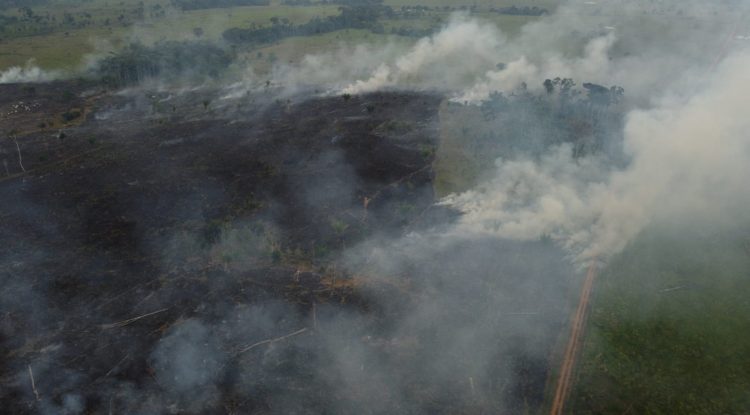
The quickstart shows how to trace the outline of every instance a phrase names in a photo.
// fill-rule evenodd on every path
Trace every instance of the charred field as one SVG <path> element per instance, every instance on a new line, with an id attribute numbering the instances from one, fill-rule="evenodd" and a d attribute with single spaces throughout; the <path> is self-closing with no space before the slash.
<path id="1" fill-rule="evenodd" d="M 0 218 L 3 252 L 0 405 L 13 413 L 488 413 L 504 408 L 510 413 L 524 413 L 542 405 L 553 349 L 565 322 L 567 291 L 573 271 L 557 248 L 548 243 L 470 240 L 413 248 L 406 237 L 450 224 L 458 214 L 435 204 L 432 164 L 438 142 L 438 110 L 443 98 L 435 94 L 396 92 L 324 97 L 303 94 L 279 99 L 261 92 L 228 99 L 215 89 L 174 92 L 132 90 L 110 95 L 84 83 L 71 81 L 33 85 L 0 85 L 5 123 L 23 126 L 0 146 L 5 168 L 0 188 L 5 205 Z M 50 115 L 67 113 L 76 107 L 80 115 L 49 121 Z M 12 111 L 19 98 L 28 104 Z M 540 312 L 531 301 L 546 304 Z"/>
<path id="2" fill-rule="evenodd" d="M 632 1 L 244 0 L 69 0 L 0 0 L 0 413 L 47 414 L 733 414 L 750 412 L 750 278 L 750 123 L 746 101 L 750 91 L 749 0 L 693 1 Z"/>

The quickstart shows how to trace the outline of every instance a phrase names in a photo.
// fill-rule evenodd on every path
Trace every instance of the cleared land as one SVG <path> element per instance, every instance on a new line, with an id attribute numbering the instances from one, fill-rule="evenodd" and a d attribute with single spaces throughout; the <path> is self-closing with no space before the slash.
<path id="1" fill-rule="evenodd" d="M 11 413 L 33 413 L 45 405 L 59 413 L 70 395 L 91 413 L 159 413 L 169 406 L 185 413 L 264 413 L 350 414 L 367 407 L 367 413 L 424 414 L 526 413 L 542 405 L 550 355 L 567 313 L 566 288 L 574 273 L 562 253 L 550 243 L 484 240 L 457 242 L 416 257 L 403 253 L 403 273 L 365 261 L 349 272 L 337 262 L 342 252 L 371 237 L 395 237 L 456 218 L 455 214 L 434 205 L 432 165 L 440 96 L 400 92 L 280 101 L 267 91 L 227 101 L 206 89 L 179 94 L 152 91 L 100 96 L 87 103 L 79 96 L 98 90 L 95 85 L 56 81 L 29 89 L 21 85 L 0 85 L 0 111 L 8 115 L 20 100 L 27 105 L 0 120 L 0 128 L 44 120 L 67 106 L 86 107 L 88 118 L 59 135 L 57 129 L 19 132 L 17 138 L 0 143 L 6 173 L 0 179 L 0 195 L 15 202 L 0 213 L 1 243 L 10 249 L 3 252 L 0 279 L 3 283 L 0 404 Z M 201 375 L 185 379 L 185 368 L 195 367 Z M 21 168 L 16 141 L 25 160 Z"/>
<path id="2" fill-rule="evenodd" d="M 102 314 L 89 324 L 67 322 L 77 329 L 148 314 L 147 307 L 126 308 L 148 292 L 133 292 L 120 297 L 120 282 L 107 273 L 132 265 L 142 284 L 181 289 L 248 264 L 236 263 L 243 254 L 219 247 L 195 263 L 173 264 L 193 273 L 170 272 L 150 279 L 154 259 L 141 256 L 131 236 L 141 230 L 120 202 L 136 196 L 138 186 L 166 199 L 181 197 L 173 183 L 202 188 L 206 183 L 192 176 L 205 174 L 226 182 L 233 197 L 221 206 L 207 206 L 209 218 L 193 218 L 185 230 L 208 240 L 233 231 L 227 224 L 234 215 L 268 209 L 273 197 L 264 198 L 247 177 L 273 183 L 292 168 L 285 164 L 283 148 L 271 146 L 271 159 L 247 166 L 244 159 L 235 159 L 235 147 L 215 148 L 210 139 L 229 133 L 240 146 L 245 130 L 257 129 L 258 137 L 288 136 L 290 119 L 304 118 L 304 127 L 293 134 L 322 131 L 314 145 L 329 146 L 337 131 L 352 135 L 365 129 L 380 140 L 378 127 L 404 108 L 416 117 L 427 117 L 421 96 L 372 96 L 361 102 L 317 101 L 297 107 L 281 102 L 270 103 L 272 111 L 258 113 L 248 109 L 253 121 L 228 127 L 213 118 L 213 104 L 201 104 L 203 97 L 189 97 L 176 106 L 150 104 L 130 118 L 90 120 L 86 116 L 90 103 L 80 97 L 64 98 L 69 89 L 82 92 L 86 85 L 53 84 L 37 92 L 13 87 L 3 90 L 5 114 L 19 101 L 39 101 L 41 114 L 5 118 L 5 130 L 19 129 L 27 174 L 20 170 L 12 140 L 1 144 L 7 161 L 2 189 L 11 200 L 26 191 L 12 186 L 22 178 L 43 202 L 55 205 L 39 214 L 46 218 L 81 207 L 65 225 L 71 239 L 49 239 L 45 229 L 19 229 L 5 240 L 20 258 L 28 254 L 17 241 L 46 242 L 51 250 L 71 251 L 76 279 L 66 280 L 64 275 L 33 274 L 56 285 L 52 292 L 61 307 L 95 307 Z M 750 284 L 750 231 L 678 229 L 651 229 L 603 269 L 594 291 L 592 313 L 567 412 L 572 414 L 671 413 L 744 413 L 750 405 L 750 337 L 750 301 L 746 299 Z M 57 19 L 89 13 L 91 23 L 81 27 L 64 25 L 48 33 L 38 33 L 30 26 L 0 40 L 0 70 L 33 59 L 47 69 L 76 69 L 87 53 L 116 49 L 132 40 L 217 39 L 226 26 L 268 25 L 271 17 L 287 18 L 294 24 L 337 13 L 337 6 L 292 7 L 279 5 L 206 10 L 161 16 L 148 14 L 158 2 L 146 2 L 146 18 L 136 19 L 132 7 L 96 0 L 76 6 L 34 9 L 41 14 L 52 13 Z M 258 263 L 245 274 L 264 284 L 267 272 L 278 281 L 262 289 L 277 298 L 304 297 L 300 320 L 312 319 L 314 303 L 338 302 L 365 309 L 369 304 L 356 296 L 352 278 L 343 282 L 308 258 L 321 258 L 357 237 L 359 210 L 318 217 L 327 238 L 324 245 L 312 240 L 303 215 L 290 207 L 291 233 L 285 241 L 301 240 L 303 248 L 281 244 L 263 229 L 251 229 L 245 237 L 262 240 Z M 483 120 L 480 110 L 450 106 L 428 96 L 430 119 L 439 109 L 440 143 L 436 149 L 431 141 L 407 150 L 421 168 L 431 163 L 435 177 L 418 176 L 429 193 L 434 188 L 438 196 L 472 187 L 492 164 L 500 142 L 472 140 L 498 129 Z M 263 73 L 277 60 L 294 62 L 305 54 L 324 51 L 341 42 L 396 42 L 407 46 L 414 38 L 375 34 L 362 30 L 348 30 L 307 37 L 295 37 L 237 52 Z M 470 401 L 475 387 L 497 394 L 515 394 L 537 405 L 547 362 L 524 363 L 521 355 L 523 381 L 500 389 L 488 379 L 464 377 L 461 391 L 452 391 L 463 409 L 492 408 L 492 403 Z M 122 368 L 106 346 L 87 351 L 98 360 L 88 367 L 71 353 L 69 368 L 151 382 L 144 361 L 128 361 Z M 189 315 L 196 305 L 189 300 L 136 326 L 128 325 L 128 333 L 144 334 L 136 349 L 147 350 L 182 314 Z M 411 189 L 400 189 L 405 193 L 389 195 L 381 202 L 398 230 L 417 215 L 415 209 L 433 203 L 432 192 L 427 198 Z M 191 166 L 171 183 L 144 177 L 110 179 L 121 171 L 116 167 L 136 159 L 157 177 L 164 163 Z M 25 368 L 25 362 L 47 339 L 32 337 L 26 345 L 15 339 L 4 346 L 14 373 Z M 430 12 L 426 18 L 383 22 L 387 28 L 408 25 L 422 30 L 448 18 L 448 12 Z M 496 21 L 503 30 L 513 33 L 534 17 L 477 13 L 480 17 Z M 115 132 L 112 125 L 125 125 L 178 107 L 185 118 L 154 117 L 140 131 Z M 19 223 L 37 223 L 37 213 L 16 209 L 0 216 L 9 229 Z M 482 275 L 473 294 L 513 288 L 491 275 Z M 2 321 L 13 330 L 27 330 L 23 303 Z M 74 134 L 65 141 L 55 135 L 65 124 L 61 114 L 80 109 L 82 116 L 69 124 Z M 659 16 L 644 20 L 644 36 L 656 38 L 667 30 Z M 386 108 L 396 101 L 393 112 L 370 117 L 377 125 L 358 119 L 369 105 Z M 117 298 L 110 304 L 91 303 L 103 292 L 86 291 L 91 284 L 101 284 L 103 274 L 106 294 Z M 315 115 L 321 111 L 339 112 L 340 124 L 316 124 Z M 177 224 L 159 222 L 160 212 L 147 218 L 145 229 L 178 229 Z M 89 335 L 52 332 L 51 339 L 73 344 Z M 410 296 L 388 281 L 371 283 L 376 289 L 391 290 L 407 302 Z M 131 249 L 92 263 L 91 250 L 109 255 L 113 246 Z M 369 183 L 358 197 L 390 184 L 391 177 Z M 244 283 L 234 282 L 212 297 L 232 296 Z M 37 377 L 37 388 L 55 394 L 53 380 Z M 544 316 L 536 323 L 557 331 L 564 324 Z M 416 396 L 426 390 L 439 396 L 440 389 L 416 383 L 411 390 Z M 296 325 L 268 335 L 272 339 L 296 332 Z M 148 146 L 160 159 L 140 148 L 143 133 L 149 137 Z M 309 171 L 325 171 L 324 161 L 312 160 Z M 515 3 L 480 1 L 477 5 L 501 7 Z M 416 5 L 422 2 L 391 0 L 389 6 Z M 451 308 L 469 325 L 476 317 Z M 403 154 L 393 136 L 387 151 Z M 52 191 L 66 186 L 70 194 L 51 197 Z M 440 0 L 429 5 L 457 6 L 461 3 Z M 268 150 L 265 141 L 253 144 L 259 153 Z M 540 284 L 553 292 L 566 289 L 563 283 L 553 287 Z M 523 262 L 522 249 L 515 247 L 515 261 Z M 107 102 L 114 111 L 129 103 Z M 522 2 L 549 8 L 552 2 Z M 299 267 L 311 272 L 300 282 Z M 686 30 L 696 23 L 680 18 Z M 387 357 L 400 364 L 397 350 Z M 56 173 L 77 181 L 63 183 Z M 291 380 L 277 377 L 277 388 Z M 295 339 L 315 345 L 307 335 Z M 588 17 L 593 26 L 605 18 Z M 252 344 L 246 339 L 234 339 L 235 344 Z M 447 408 L 447 402 L 436 401 L 436 407 Z M 516 408 L 523 411 L 526 402 L 518 401 Z M 45 329 L 61 322 L 51 319 Z M 243 169 L 248 176 L 234 176 Z M 566 306 L 557 304 L 562 316 Z M 354 158 L 362 148 L 350 151 Z M 5 398 L 17 405 L 13 395 Z"/>

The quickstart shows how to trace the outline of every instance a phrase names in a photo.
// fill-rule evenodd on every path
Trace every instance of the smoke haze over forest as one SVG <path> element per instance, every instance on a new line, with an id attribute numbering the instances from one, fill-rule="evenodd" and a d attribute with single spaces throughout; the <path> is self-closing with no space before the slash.
<path id="1" fill-rule="evenodd" d="M 150 2 L 122 5 L 113 16 L 62 0 L 27 5 L 0 1 L 1 48 L 59 33 L 64 43 L 91 29 L 74 62 L 56 68 L 44 56 L 0 67 L 1 169 L 0 258 L 0 405 L 15 413 L 62 414 L 106 413 L 401 414 L 541 413 L 547 411 L 584 272 L 592 263 L 607 271 L 655 229 L 669 229 L 675 240 L 743 234 L 750 224 L 750 120 L 746 97 L 750 96 L 749 1 L 571 1 L 467 6 L 406 2 L 251 2 Z M 746 397 L 720 406 L 708 398 L 694 407 L 728 412 L 749 408 Z M 600 333 L 588 343 L 618 351 L 617 337 Z M 690 290 L 710 283 L 678 283 L 652 290 Z M 722 259 L 746 274 L 746 259 Z M 597 413 L 598 403 L 586 402 L 580 413 Z M 628 389 L 612 374 L 612 391 Z M 729 286 L 745 287 L 731 274 Z M 748 348 L 738 341 L 736 357 Z"/>

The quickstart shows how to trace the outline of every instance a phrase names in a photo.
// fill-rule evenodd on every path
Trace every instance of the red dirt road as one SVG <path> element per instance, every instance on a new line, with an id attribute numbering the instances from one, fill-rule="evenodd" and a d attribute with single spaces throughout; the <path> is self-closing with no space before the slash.
<path id="1" fill-rule="evenodd" d="M 596 266 L 594 261 L 588 268 L 587 274 L 582 287 L 581 294 L 576 312 L 571 322 L 571 330 L 562 363 L 550 412 L 551 415 L 562 415 L 565 403 L 571 389 L 573 372 L 583 336 L 587 312 L 594 281 L 596 277 Z"/>

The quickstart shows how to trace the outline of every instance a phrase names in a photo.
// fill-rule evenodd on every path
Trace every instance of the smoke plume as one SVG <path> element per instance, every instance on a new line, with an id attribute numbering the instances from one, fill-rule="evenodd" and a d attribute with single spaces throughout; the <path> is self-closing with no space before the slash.
<path id="1" fill-rule="evenodd" d="M 79 127 L 69 127 L 69 138 L 37 136 L 22 144 L 38 170 L 8 172 L 0 192 L 11 203 L 2 216 L 6 252 L 0 255 L 1 346 L 10 358 L 3 380 L 11 392 L 0 396 L 20 407 L 30 402 L 41 413 L 127 412 L 146 413 L 185 412 L 342 413 L 523 413 L 542 404 L 552 352 L 570 313 L 568 293 L 577 275 L 575 267 L 613 257 L 651 225 L 701 223 L 724 227 L 750 223 L 750 116 L 750 53 L 732 42 L 726 49 L 721 28 L 735 19 L 705 3 L 668 1 L 639 5 L 600 2 L 610 13 L 594 13 L 593 5 L 566 4 L 511 36 L 487 21 L 456 13 L 440 31 L 409 44 L 343 45 L 332 51 L 304 56 L 298 63 L 277 63 L 267 78 L 252 71 L 211 73 L 215 84 L 178 90 L 162 80 L 168 72 L 194 74 L 195 68 L 176 58 L 153 75 L 152 91 L 139 73 L 126 79 L 129 89 L 111 97 Z M 493 146 L 476 150 L 495 162 L 477 174 L 476 184 L 435 201 L 433 166 L 439 114 L 444 108 L 462 110 L 505 134 L 482 133 Z M 580 151 L 562 112 L 512 111 L 521 98 L 529 108 L 563 108 L 565 99 L 543 83 L 556 77 L 625 88 L 625 101 L 594 105 L 583 88 L 573 88 L 571 117 L 622 114 L 624 122 L 599 123 L 600 150 Z M 0 72 L 0 83 L 43 81 L 60 76 L 30 64 Z M 54 174 L 46 170 L 50 142 L 71 148 Z M 668 28 L 643 16 L 663 9 L 684 17 Z M 204 44 L 224 69 L 232 58 L 213 43 Z M 502 105 L 497 119 L 482 106 L 496 98 Z M 172 43 L 180 58 L 196 49 Z M 21 153 L 7 139 L 1 154 Z M 476 139 L 466 127 L 460 145 Z M 309 98 L 312 89 L 336 96 Z M 133 55 L 153 49 L 131 46 Z M 522 123 L 507 119 L 523 112 Z"/>
<path id="2" fill-rule="evenodd" d="M 550 236 L 575 253 L 578 259 L 606 258 L 618 252 L 644 228 L 655 220 L 682 218 L 687 221 L 723 219 L 728 222 L 745 218 L 744 207 L 750 200 L 745 178 L 750 174 L 750 119 L 744 116 L 747 110 L 743 102 L 750 89 L 750 54 L 738 53 L 725 61 L 701 91 L 686 100 L 665 98 L 662 103 L 650 109 L 635 109 L 628 114 L 623 144 L 629 161 L 627 168 L 608 171 L 605 160 L 596 157 L 582 160 L 573 158 L 570 148 L 562 146 L 538 160 L 498 160 L 496 176 L 476 189 L 446 198 L 445 203 L 465 211 L 459 229 L 468 232 L 491 233 L 501 237 L 529 240 Z"/>
<path id="3" fill-rule="evenodd" d="M 43 69 L 36 65 L 35 61 L 31 58 L 23 67 L 19 66 L 14 66 L 0 72 L 0 84 L 15 83 L 24 83 L 43 82 L 58 79 L 62 74 L 58 71 L 48 71 Z"/>

